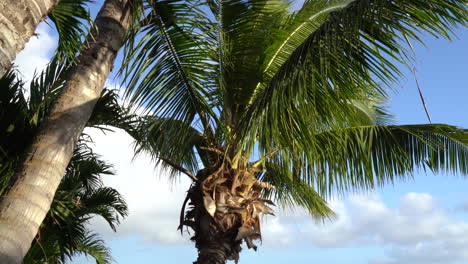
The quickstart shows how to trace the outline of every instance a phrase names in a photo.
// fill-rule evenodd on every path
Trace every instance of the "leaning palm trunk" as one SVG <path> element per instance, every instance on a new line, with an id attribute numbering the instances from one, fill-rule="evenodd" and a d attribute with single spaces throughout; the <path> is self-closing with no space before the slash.
<path id="1" fill-rule="evenodd" d="M 98 99 L 105 81 L 112 68 L 116 56 L 125 39 L 129 26 L 129 11 L 126 0 L 107 0 L 98 14 L 95 22 L 97 29 L 89 40 L 88 46 L 82 52 L 79 58 L 79 62 L 71 72 L 61 94 L 55 103 L 46 121 L 39 131 L 19 171 L 16 175 L 10 191 L 0 200 L 0 263 L 10 264 L 16 264 L 20 263 L 30 247 L 40 225 L 49 209 L 56 190 L 64 174 L 65 169 L 70 160 L 77 141 Z"/>
<path id="2" fill-rule="evenodd" d="M 0 24 L 2 25 L 0 28 L 0 77 L 10 67 L 13 60 L 18 52 L 24 48 L 25 44 L 33 34 L 37 26 L 44 18 L 50 10 L 59 0 L 9 0 L 0 2 Z"/>

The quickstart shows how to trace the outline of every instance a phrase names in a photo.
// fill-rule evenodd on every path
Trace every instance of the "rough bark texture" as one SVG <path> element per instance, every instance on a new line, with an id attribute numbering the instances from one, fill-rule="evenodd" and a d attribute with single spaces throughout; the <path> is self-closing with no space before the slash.
<path id="1" fill-rule="evenodd" d="M 195 242 L 196 247 L 198 250 L 198 257 L 194 264 L 224 264 L 228 260 L 233 260 L 238 261 L 242 240 L 235 240 L 238 232 L 238 229 L 241 225 L 241 219 L 239 215 L 232 214 L 224 216 L 231 219 L 231 224 L 226 228 L 221 227 L 204 208 L 203 201 L 203 193 L 199 185 L 197 184 L 189 191 L 190 195 L 191 205 L 195 208 L 188 214 L 193 214 L 193 222 L 191 226 L 195 233 L 191 240 Z"/>
<path id="2" fill-rule="evenodd" d="M 17 53 L 23 49 L 26 43 L 33 34 L 37 26 L 45 17 L 58 0 L 2 0 L 0 3 L 0 76 L 2 76 L 7 69 L 11 67 L 11 63 L 14 59 Z"/>
<path id="3" fill-rule="evenodd" d="M 188 192 L 182 208 L 179 227 L 182 231 L 184 226 L 190 227 L 194 232 L 194 236 L 190 239 L 195 242 L 198 252 L 198 259 L 193 264 L 223 264 L 228 260 L 233 260 L 238 263 L 242 240 L 246 242 L 248 248 L 257 249 L 253 241 L 261 239 L 260 224 L 260 214 L 273 214 L 273 210 L 267 205 L 274 205 L 270 200 L 261 198 L 261 190 L 267 188 L 274 188 L 274 186 L 257 180 L 256 175 L 260 170 L 245 163 L 241 169 L 231 167 L 230 158 L 225 158 L 223 149 L 216 150 L 212 148 L 213 153 L 218 153 L 218 159 L 219 163 L 199 171 L 196 176 L 193 184 Z M 187 212 L 185 206 L 190 200 Z"/>
<path id="4" fill-rule="evenodd" d="M 28 153 L 21 169 L 15 176 L 16 180 L 7 195 L 0 200 L 0 264 L 20 264 L 37 232 L 39 227 L 50 207 L 54 195 L 72 155 L 75 145 L 85 126 L 99 97 L 106 79 L 112 68 L 117 52 L 122 46 L 129 27 L 129 9 L 125 7 L 128 0 L 106 0 L 95 21 L 98 30 L 89 37 L 89 44 L 81 53 L 78 63 L 70 74 L 61 94 L 53 106 L 51 112 L 39 131 Z"/>

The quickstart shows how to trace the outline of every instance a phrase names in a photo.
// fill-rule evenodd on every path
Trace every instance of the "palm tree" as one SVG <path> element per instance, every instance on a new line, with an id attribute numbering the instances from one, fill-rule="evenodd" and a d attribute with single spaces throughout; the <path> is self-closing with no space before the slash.
<path id="1" fill-rule="evenodd" d="M 420 31 L 449 38 L 456 25 L 467 25 L 468 13 L 465 0 L 391 0 L 307 0 L 297 11 L 292 11 L 292 2 L 278 0 L 168 1 L 146 1 L 146 17 L 140 31 L 134 31 L 126 47 L 126 58 L 121 72 L 131 101 L 153 111 L 154 117 L 147 120 L 146 138 L 140 142 L 137 151 L 149 151 L 158 162 L 172 169 L 174 175 L 185 174 L 193 180 L 181 210 L 180 229 L 191 228 L 194 233 L 192 238 L 198 250 L 197 264 L 216 264 L 238 259 L 242 241 L 250 248 L 257 249 L 253 241 L 261 238 L 259 215 L 273 213 L 273 200 L 283 205 L 297 205 L 305 207 L 311 215 L 320 218 L 333 216 L 325 201 L 329 196 L 355 190 L 367 190 L 408 177 L 419 168 L 468 174 L 468 133 L 462 129 L 444 124 L 412 125 L 392 125 L 390 117 L 377 102 L 388 95 L 384 87 L 394 84 L 401 77 L 398 66 L 407 63 L 410 53 L 404 43 L 413 39 L 421 42 Z"/>
<path id="2" fill-rule="evenodd" d="M 53 197 L 62 178 L 65 170 L 71 158 L 76 144 L 86 124 L 101 93 L 105 81 L 112 68 L 116 56 L 126 37 L 130 24 L 130 17 L 132 13 L 134 1 L 120 0 L 106 0 L 98 14 L 95 20 L 95 28 L 90 34 L 87 45 L 83 49 L 78 59 L 78 63 L 72 67 L 61 89 L 60 95 L 55 101 L 45 121 L 41 126 L 26 154 L 20 167 L 13 178 L 13 182 L 7 194 L 0 198 L 0 238 L 0 263 L 20 263 L 27 252 L 52 202 Z"/>
<path id="3" fill-rule="evenodd" d="M 36 237 L 23 263 L 62 263 L 78 254 L 84 254 L 92 256 L 99 263 L 110 263 L 111 257 L 110 252 L 100 237 L 89 230 L 88 221 L 95 215 L 103 217 L 114 231 L 120 218 L 127 215 L 127 206 L 121 195 L 116 190 L 102 185 L 101 175 L 113 175 L 112 166 L 105 163 L 87 147 L 88 136 L 83 135 L 80 139 L 53 201 L 51 208 L 42 224 Z M 26 150 L 38 128 L 45 118 L 51 104 L 57 96 L 66 76 L 70 70 L 70 66 L 61 63 L 57 60 L 53 60 L 44 71 L 31 82 L 28 99 L 24 94 L 23 89 L 24 83 L 19 81 L 14 71 L 10 71 L 0 79 L 1 100 L 0 120 L 2 120 L 0 127 L 0 146 L 2 150 L 0 157 L 0 196 L 4 193 L 16 168 L 21 162 L 21 156 Z M 109 125 L 123 129 L 130 132 L 134 131 L 138 121 L 136 116 L 130 114 L 118 105 L 116 93 L 108 90 L 104 90 L 87 125 L 108 130 Z"/>
<path id="4" fill-rule="evenodd" d="M 88 148 L 84 142 L 79 142 L 63 179 L 57 191 L 49 212 L 43 222 L 36 237 L 23 261 L 24 264 L 47 263 L 64 263 L 76 256 L 82 254 L 92 257 L 99 264 L 106 264 L 111 263 L 112 259 L 110 251 L 100 237 L 89 229 L 89 220 L 96 216 L 104 218 L 111 228 L 115 231 L 121 217 L 125 217 L 128 213 L 127 206 L 123 198 L 114 188 L 102 186 L 101 175 L 113 175 L 112 166 L 104 162 Z"/>
<path id="5" fill-rule="evenodd" d="M 91 0 L 49 0 L 45 1 L 31 0 L 22 0 L 20 1 L 12 0 L 0 2 L 0 22 L 3 26 L 0 29 L 0 77 L 11 67 L 11 63 L 19 51 L 23 49 L 26 43 L 34 33 L 37 26 L 47 15 L 55 26 L 59 35 L 59 43 L 57 53 L 60 56 L 65 56 L 70 59 L 75 58 L 75 54 L 80 50 L 82 36 L 86 35 L 87 27 L 83 20 L 91 21 L 85 6 Z"/>

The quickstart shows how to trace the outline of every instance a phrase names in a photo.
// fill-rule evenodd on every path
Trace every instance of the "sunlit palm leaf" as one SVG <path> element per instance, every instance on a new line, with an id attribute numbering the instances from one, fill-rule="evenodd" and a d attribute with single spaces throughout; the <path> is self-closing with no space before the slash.
<path id="1" fill-rule="evenodd" d="M 335 216 L 334 212 L 329 207 L 327 203 L 322 196 L 321 196 L 308 184 L 298 177 L 300 175 L 293 175 L 292 171 L 289 168 L 281 167 L 274 163 L 267 163 L 262 167 L 265 171 L 259 178 L 263 181 L 272 184 L 276 188 L 267 190 L 265 195 L 280 203 L 283 207 L 293 208 L 297 206 L 303 207 L 313 217 L 317 219 L 332 218 Z"/>
<path id="2" fill-rule="evenodd" d="M 366 126 L 349 128 L 320 133 L 314 136 L 315 145 L 310 145 L 307 152 L 290 150 L 282 152 L 269 161 L 292 171 L 296 171 L 298 176 L 316 189 L 318 193 L 326 197 L 334 194 L 358 190 L 370 190 L 381 186 L 386 183 L 392 183 L 399 179 L 410 178 L 417 169 L 430 169 L 437 172 L 449 172 L 468 176 L 468 131 L 451 126 L 433 124 L 435 125 L 374 126 Z"/>
<path id="3" fill-rule="evenodd" d="M 190 123 L 198 115 L 203 124 L 203 129 L 208 129 L 211 118 L 215 117 L 209 105 L 210 90 L 214 89 L 217 85 L 216 80 L 205 79 L 206 75 L 213 71 L 213 65 L 208 60 L 211 55 L 206 42 L 198 35 L 193 33 L 203 34 L 197 31 L 193 23 L 211 23 L 207 20 L 200 20 L 203 16 L 203 12 L 194 4 L 189 4 L 183 1 L 149 1 L 147 8 L 149 14 L 144 22 L 141 38 L 137 31 L 131 34 L 129 43 L 126 47 L 126 59 L 124 63 L 124 68 L 121 72 L 124 76 L 124 81 L 127 87 L 127 96 L 131 96 L 131 101 L 138 103 L 153 111 L 154 114 L 163 118 L 169 118 Z"/>
<path id="4" fill-rule="evenodd" d="M 355 0 L 345 7 L 328 15 L 321 25 L 311 32 L 301 32 L 310 35 L 295 49 L 279 49 L 277 66 L 270 66 L 264 82 L 260 83 L 240 125 L 240 131 L 249 130 L 256 134 L 261 127 L 277 131 L 272 133 L 279 134 L 289 130 L 289 135 L 283 143 L 293 142 L 297 145 L 298 138 L 302 137 L 308 115 L 317 115 L 320 119 L 317 124 L 324 127 L 331 126 L 335 121 L 348 123 L 347 117 L 339 114 L 348 112 L 346 101 L 358 99 L 372 88 L 375 93 L 386 94 L 379 83 L 391 84 L 398 79 L 399 73 L 396 63 L 406 57 L 405 48 L 401 46 L 403 35 L 418 39 L 418 32 L 425 31 L 440 36 L 449 37 L 452 29 L 458 25 L 467 24 L 468 13 L 463 0 L 443 1 L 373 1 Z M 310 106 L 317 103 L 317 107 Z"/>

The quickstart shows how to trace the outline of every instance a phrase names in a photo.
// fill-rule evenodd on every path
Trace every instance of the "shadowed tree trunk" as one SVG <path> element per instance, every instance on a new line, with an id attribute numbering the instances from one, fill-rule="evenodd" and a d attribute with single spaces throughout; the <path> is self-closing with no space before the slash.
<path id="1" fill-rule="evenodd" d="M 192 218 L 194 222 L 186 222 L 185 224 L 190 225 L 195 233 L 191 240 L 195 242 L 196 247 L 198 250 L 198 259 L 192 264 L 224 264 L 228 260 L 233 260 L 238 261 L 242 240 L 236 240 L 239 227 L 243 224 L 240 216 L 234 213 L 224 216 L 229 224 L 224 228 L 217 223 L 205 209 L 202 192 L 199 184 L 195 184 L 189 191 L 189 195 L 193 209 L 188 214 L 188 218 Z"/>
<path id="2" fill-rule="evenodd" d="M 25 44 L 33 34 L 37 26 L 45 17 L 58 0 L 2 0 L 0 3 L 0 74 L 1 77 L 10 66 L 16 55 L 20 51 L 24 48 Z"/>
<path id="3" fill-rule="evenodd" d="M 0 264 L 20 264 L 37 232 L 39 227 L 50 207 L 54 195 L 72 155 L 77 141 L 94 108 L 110 71 L 118 51 L 123 44 L 129 28 L 129 10 L 126 0 L 106 0 L 97 16 L 95 22 L 97 29 L 89 38 L 89 42 L 79 57 L 79 62 L 71 72 L 60 95 L 54 104 L 48 117 L 40 129 L 22 165 L 17 174 L 10 190 L 0 201 Z"/>

